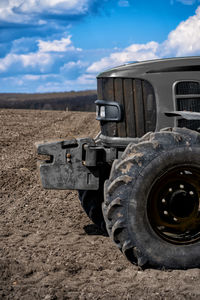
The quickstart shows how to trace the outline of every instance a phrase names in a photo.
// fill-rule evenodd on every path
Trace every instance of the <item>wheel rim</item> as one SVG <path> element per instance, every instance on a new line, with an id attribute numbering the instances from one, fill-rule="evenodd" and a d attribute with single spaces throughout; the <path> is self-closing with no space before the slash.
<path id="1" fill-rule="evenodd" d="M 200 169 L 195 166 L 180 165 L 182 166 L 177 166 L 168 170 L 159 177 L 153 184 L 148 198 L 147 207 L 147 212 L 150 223 L 154 231 L 163 239 L 174 244 L 190 244 L 200 240 Z"/>

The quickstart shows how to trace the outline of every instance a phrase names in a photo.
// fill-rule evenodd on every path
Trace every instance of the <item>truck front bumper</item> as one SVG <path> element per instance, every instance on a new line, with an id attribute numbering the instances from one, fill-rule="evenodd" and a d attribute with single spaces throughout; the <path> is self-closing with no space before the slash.
<path id="1" fill-rule="evenodd" d="M 57 141 L 53 142 L 39 143 L 36 144 L 38 155 L 48 155 L 50 159 L 42 162 L 40 161 L 38 165 L 40 171 L 40 175 L 42 186 L 46 189 L 64 189 L 87 190 L 98 190 L 99 186 L 99 172 L 96 166 L 96 158 L 95 143 L 93 139 L 87 138 L 79 139 Z"/>

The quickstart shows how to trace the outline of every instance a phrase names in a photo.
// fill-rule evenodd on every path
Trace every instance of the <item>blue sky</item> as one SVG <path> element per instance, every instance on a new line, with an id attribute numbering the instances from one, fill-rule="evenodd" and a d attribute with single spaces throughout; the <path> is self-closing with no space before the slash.
<path id="1" fill-rule="evenodd" d="M 0 92 L 22 92 L 31 93 L 54 92 L 92 89 L 96 89 L 96 75 L 103 70 L 132 61 L 139 61 L 167 57 L 200 55 L 200 0 L 194 0 L 70 0 L 0 0 Z"/>

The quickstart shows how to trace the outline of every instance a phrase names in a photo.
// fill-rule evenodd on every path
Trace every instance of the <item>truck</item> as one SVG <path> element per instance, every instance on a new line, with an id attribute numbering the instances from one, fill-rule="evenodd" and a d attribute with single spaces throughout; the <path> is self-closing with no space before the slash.
<path id="1" fill-rule="evenodd" d="M 106 231 L 115 244 L 131 263 L 135 264 L 142 268 L 151 267 L 156 268 L 179 269 L 195 268 L 200 266 L 200 116 L 200 57 L 184 57 L 153 60 L 128 64 L 111 69 L 98 75 L 97 80 L 96 118 L 100 123 L 101 130 L 97 137 L 66 140 L 42 143 L 37 143 L 37 152 L 41 155 L 47 155 L 48 159 L 42 162 L 39 167 L 42 186 L 46 189 L 69 189 L 78 190 L 80 200 L 83 208 L 92 221 L 102 229 Z"/>

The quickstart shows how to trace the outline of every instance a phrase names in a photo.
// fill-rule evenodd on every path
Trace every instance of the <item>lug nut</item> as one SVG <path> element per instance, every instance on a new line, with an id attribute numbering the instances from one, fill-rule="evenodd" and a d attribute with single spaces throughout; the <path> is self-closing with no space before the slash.
<path id="1" fill-rule="evenodd" d="M 163 197 L 162 202 L 162 203 L 166 203 L 166 201 Z"/>
<path id="2" fill-rule="evenodd" d="M 172 188 L 169 188 L 169 192 L 172 192 Z"/>
<path id="3" fill-rule="evenodd" d="M 184 185 L 180 184 L 180 188 L 183 189 L 184 189 Z"/>
<path id="4" fill-rule="evenodd" d="M 194 195 L 194 192 L 192 191 L 189 192 L 190 195 Z"/>
<path id="5" fill-rule="evenodd" d="M 158 229 L 161 231 L 165 230 L 165 226 L 158 226 Z"/>
<path id="6" fill-rule="evenodd" d="M 164 215 L 168 215 L 168 212 L 166 211 L 164 211 Z"/>

